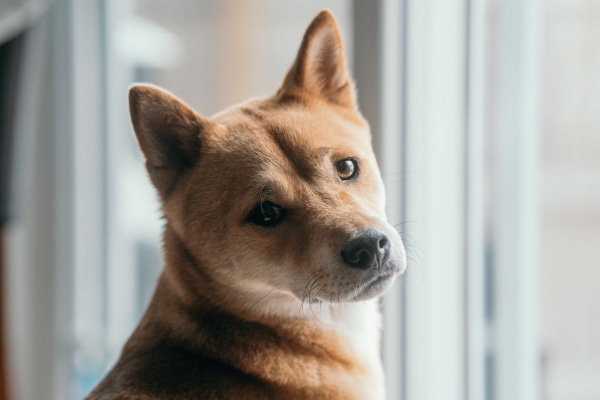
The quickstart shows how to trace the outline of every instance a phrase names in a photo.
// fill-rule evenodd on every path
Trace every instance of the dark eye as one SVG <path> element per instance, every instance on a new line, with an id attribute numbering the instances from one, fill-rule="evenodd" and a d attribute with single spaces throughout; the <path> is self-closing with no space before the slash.
<path id="1" fill-rule="evenodd" d="M 283 207 L 269 201 L 262 201 L 256 205 L 250 213 L 248 217 L 248 221 L 254 224 L 265 227 L 271 227 L 276 225 L 285 219 L 287 215 L 287 210 Z"/>
<path id="2" fill-rule="evenodd" d="M 353 158 L 346 158 L 341 160 L 340 160 L 335 163 L 336 171 L 340 179 L 344 181 L 353 179 L 358 176 L 359 169 L 357 160 Z"/>

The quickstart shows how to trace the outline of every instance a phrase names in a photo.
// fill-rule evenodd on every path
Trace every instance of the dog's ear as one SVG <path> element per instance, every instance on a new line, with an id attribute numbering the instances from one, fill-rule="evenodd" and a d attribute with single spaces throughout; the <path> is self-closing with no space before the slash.
<path id="1" fill-rule="evenodd" d="M 196 163 L 200 153 L 201 135 L 213 122 L 200 116 L 183 102 L 164 90 L 149 84 L 136 84 L 129 89 L 129 103 L 132 122 L 140 147 L 146 159 L 146 166 L 152 181 L 163 200 L 173 191 L 180 177 Z"/>
<path id="2" fill-rule="evenodd" d="M 355 110 L 357 107 L 353 81 L 350 77 L 347 69 L 341 34 L 335 18 L 331 11 L 326 9 L 320 12 L 314 19 L 306 30 L 294 64 L 288 72 L 279 93 L 284 94 L 297 91 L 306 91 L 326 99 L 331 102 Z"/>

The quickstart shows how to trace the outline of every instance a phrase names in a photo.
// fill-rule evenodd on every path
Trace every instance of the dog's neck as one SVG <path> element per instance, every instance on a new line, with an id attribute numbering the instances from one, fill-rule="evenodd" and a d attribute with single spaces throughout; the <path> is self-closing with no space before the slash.
<path id="1" fill-rule="evenodd" d="M 214 299 L 222 296 L 228 288 L 221 288 L 205 274 L 173 230 L 168 227 L 165 231 L 166 264 L 148 312 L 140 328 L 142 333 L 144 325 L 161 325 L 166 335 L 172 334 L 189 343 L 203 353 L 219 352 L 224 345 L 232 349 L 245 347 L 249 340 L 258 343 L 254 359 L 258 364 L 244 366 L 248 373 L 256 374 L 254 367 L 262 369 L 262 365 L 273 361 L 270 357 L 279 352 L 288 350 L 297 355 L 302 354 L 300 364 L 306 363 L 319 368 L 349 369 L 359 371 L 358 375 L 365 375 L 369 386 L 383 387 L 383 375 L 379 358 L 380 315 L 377 300 L 339 305 L 305 304 L 310 309 L 298 311 L 302 303 L 298 301 L 290 314 L 286 315 L 281 308 L 268 304 L 281 302 L 276 293 L 262 300 L 259 294 L 251 291 L 239 294 L 249 307 L 237 309 L 226 303 L 220 303 Z M 275 357 L 284 368 L 285 360 L 290 360 L 289 369 L 297 370 L 298 357 Z M 231 364 L 245 361 L 235 359 L 235 351 L 231 351 Z M 289 377 L 270 376 L 269 379 L 289 379 Z"/>

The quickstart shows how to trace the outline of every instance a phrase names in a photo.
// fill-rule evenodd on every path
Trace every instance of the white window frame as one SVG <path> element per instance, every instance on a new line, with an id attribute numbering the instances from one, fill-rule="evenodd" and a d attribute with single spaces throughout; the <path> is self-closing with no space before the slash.
<path id="1" fill-rule="evenodd" d="M 493 179 L 495 183 L 495 202 L 490 215 L 494 225 L 495 271 L 497 281 L 495 298 L 497 315 L 490 343 L 497 357 L 497 368 L 495 400 L 525 400 L 541 398 L 540 388 L 541 354 L 539 339 L 539 239 L 540 226 L 538 189 L 541 145 L 540 140 L 541 36 L 542 5 L 540 0 L 502 0 L 495 3 L 497 20 L 495 51 L 497 85 L 491 105 L 497 121 L 492 144 L 498 160 Z"/>

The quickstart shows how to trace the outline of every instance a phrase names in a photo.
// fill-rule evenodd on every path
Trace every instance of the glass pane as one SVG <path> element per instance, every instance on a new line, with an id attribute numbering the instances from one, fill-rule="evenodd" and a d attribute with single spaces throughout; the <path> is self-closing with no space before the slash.
<path id="1" fill-rule="evenodd" d="M 544 14 L 543 127 L 542 179 L 541 274 L 541 343 L 544 355 L 543 384 L 544 400 L 589 400 L 600 399 L 600 162 L 600 2 L 593 0 L 546 0 Z"/>

